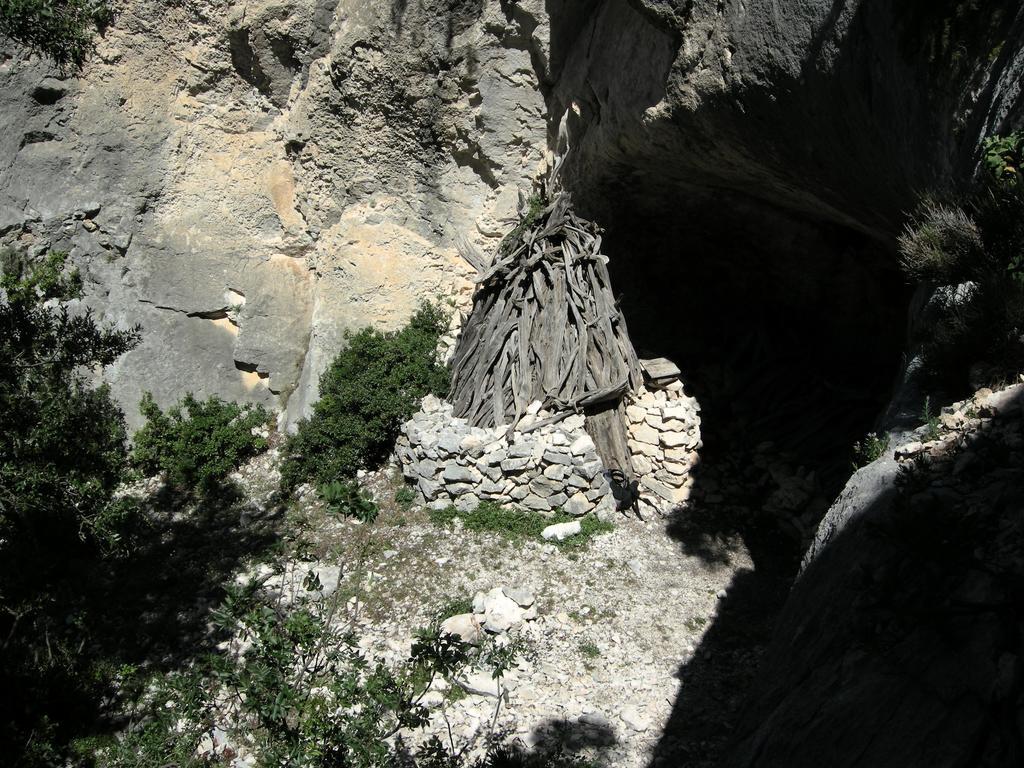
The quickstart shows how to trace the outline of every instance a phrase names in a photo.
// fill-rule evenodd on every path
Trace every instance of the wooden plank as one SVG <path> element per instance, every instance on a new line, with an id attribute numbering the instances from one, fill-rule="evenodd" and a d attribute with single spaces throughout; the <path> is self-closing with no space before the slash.
<path id="1" fill-rule="evenodd" d="M 585 428 L 594 441 L 598 454 L 606 468 L 620 471 L 628 482 L 633 480 L 635 474 L 628 445 L 623 404 L 619 402 L 604 402 L 588 412 L 585 421 Z"/>
<path id="2" fill-rule="evenodd" d="M 665 358 L 656 358 L 652 359 L 643 359 L 639 361 L 642 370 L 647 377 L 655 381 L 665 379 L 677 378 L 681 375 L 681 371 L 672 361 Z"/>

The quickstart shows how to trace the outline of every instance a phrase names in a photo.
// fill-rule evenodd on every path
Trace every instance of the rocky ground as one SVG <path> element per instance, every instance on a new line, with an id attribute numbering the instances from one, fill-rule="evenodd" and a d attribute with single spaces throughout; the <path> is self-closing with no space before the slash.
<path id="1" fill-rule="evenodd" d="M 331 513 L 312 488 L 302 488 L 295 500 L 283 505 L 277 497 L 279 448 L 273 448 L 234 474 L 243 496 L 216 515 L 218 530 L 197 529 L 188 547 L 239 539 L 244 544 L 236 555 L 214 551 L 222 577 L 260 575 L 283 550 L 294 589 L 312 568 L 327 592 L 345 606 L 344 620 L 352 623 L 368 656 L 398 663 L 408 657 L 415 630 L 455 615 L 524 642 L 515 666 L 497 685 L 485 673 L 436 684 L 425 700 L 433 713 L 428 732 L 479 749 L 492 734 L 532 749 L 559 745 L 614 766 L 685 765 L 691 768 L 718 765 L 777 622 L 795 566 L 778 555 L 803 539 L 796 510 L 808 510 L 819 493 L 809 472 L 771 461 L 767 449 L 754 451 L 746 462 L 709 453 L 699 467 L 698 483 L 690 503 L 668 518 L 617 516 L 613 529 L 578 545 L 465 528 L 458 517 L 443 526 L 423 506 L 400 504 L 395 495 L 405 487 L 397 463 L 360 479 L 380 507 L 380 516 L 370 524 Z M 981 390 L 971 399 L 942 409 L 930 423 L 879 448 L 880 457 L 853 478 L 890 468 L 908 491 L 910 513 L 953 494 L 986 520 L 1001 507 L 989 505 L 993 483 L 1019 476 L 1022 384 L 996 392 Z M 1009 559 L 1008 572 L 1019 567 L 1018 515 L 991 540 L 971 537 L 969 549 L 990 565 Z M 905 579 L 885 592 L 896 597 L 908 589 Z M 158 482 L 150 480 L 136 490 L 156 494 Z M 180 510 L 168 513 L 176 523 L 190 516 Z M 194 606 L 205 616 L 213 604 L 201 601 Z M 269 546 L 268 530 L 287 547 Z M 766 540 L 758 531 L 758 521 L 775 536 Z M 247 765 L 243 749 L 235 764 Z"/>
<path id="2" fill-rule="evenodd" d="M 681 691 L 677 671 L 697 651 L 733 579 L 753 566 L 740 539 L 721 541 L 713 559 L 705 553 L 685 554 L 668 520 L 617 519 L 613 529 L 576 548 L 463 529 L 457 519 L 451 527 L 436 526 L 423 508 L 404 508 L 393 499 L 402 482 L 396 466 L 362 478 L 381 506 L 380 517 L 370 525 L 329 513 L 310 488 L 289 510 L 284 524 L 306 542 L 291 570 L 302 574 L 313 567 L 328 591 L 335 591 L 355 616 L 362 647 L 372 656 L 397 661 L 407 657 L 415 630 L 448 615 L 463 612 L 475 595 L 502 589 L 520 599 L 526 594 L 534 618 L 517 623 L 508 633 L 524 640 L 515 668 L 503 678 L 501 706 L 489 676 L 473 676 L 464 687 L 469 694 L 450 695 L 444 682 L 425 699 L 433 709 L 432 730 L 447 739 L 449 725 L 456 743 L 476 740 L 478 744 L 492 731 L 529 748 L 558 745 L 616 766 L 647 766 Z M 268 500 L 276 478 L 274 450 L 238 472 L 237 478 L 250 494 L 249 516 Z"/>
<path id="3" fill-rule="evenodd" d="M 680 765 L 711 766 L 721 758 L 789 587 L 790 570 L 766 557 L 802 540 L 794 511 L 807 508 L 818 492 L 809 473 L 771 462 L 767 450 L 755 450 L 745 463 L 709 454 L 699 467 L 698 485 L 689 503 L 669 518 L 616 516 L 614 528 L 576 546 L 502 533 L 467 530 L 459 519 L 439 525 L 423 506 L 398 503 L 395 496 L 405 486 L 397 463 L 360 479 L 381 508 L 379 518 L 368 524 L 330 512 L 312 488 L 301 488 L 296 499 L 283 506 L 277 497 L 279 450 L 274 447 L 233 476 L 244 493 L 221 518 L 235 536 L 271 528 L 289 544 L 287 571 L 297 589 L 309 569 L 315 570 L 326 591 L 344 605 L 368 656 L 398 663 L 408 657 L 415 631 L 454 615 L 524 642 L 515 666 L 497 685 L 485 673 L 437 684 L 424 700 L 433 711 L 429 732 L 481 749 L 487 736 L 496 735 L 530 749 L 559 745 L 614 766 Z M 1004 466 L 982 449 L 994 439 L 1004 452 L 1020 443 L 1019 396 L 1024 384 L 1000 392 L 980 391 L 973 399 L 945 408 L 915 434 L 893 440 L 872 467 L 889 463 L 913 468 L 930 456 L 926 494 L 947 493 L 985 467 Z M 260 575 L 270 561 L 247 550 L 230 573 Z M 772 520 L 777 540 L 759 541 L 750 522 Z M 147 481 L 142 491 L 155 492 L 156 481 Z"/>

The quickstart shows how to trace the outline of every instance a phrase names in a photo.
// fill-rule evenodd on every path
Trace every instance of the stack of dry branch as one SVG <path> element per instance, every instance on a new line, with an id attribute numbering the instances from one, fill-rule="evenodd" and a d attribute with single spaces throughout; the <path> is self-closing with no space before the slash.
<path id="1" fill-rule="evenodd" d="M 517 424 L 532 401 L 539 400 L 559 417 L 578 412 L 588 413 L 588 427 L 606 463 L 628 473 L 631 467 L 621 410 L 622 395 L 637 388 L 642 374 L 626 326 L 614 299 L 598 226 L 575 215 L 568 192 L 533 197 L 524 208 L 519 225 L 504 239 L 490 260 L 463 243 L 463 255 L 479 273 L 473 309 L 464 327 L 453 359 L 452 398 L 455 414 L 478 426 Z"/>

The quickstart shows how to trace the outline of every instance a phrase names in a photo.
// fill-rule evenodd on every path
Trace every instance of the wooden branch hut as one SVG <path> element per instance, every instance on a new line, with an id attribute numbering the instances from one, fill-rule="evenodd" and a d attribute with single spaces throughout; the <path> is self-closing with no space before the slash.
<path id="1" fill-rule="evenodd" d="M 634 475 L 627 441 L 623 397 L 641 384 L 642 372 L 623 317 L 614 298 L 599 227 L 574 213 L 569 192 L 557 190 L 557 166 L 536 196 L 520 206 L 521 222 L 504 238 L 491 258 L 485 257 L 463 242 L 460 251 L 478 273 L 472 312 L 463 327 L 454 357 L 451 398 L 455 415 L 477 426 L 518 425 L 531 401 L 541 401 L 544 408 L 554 413 L 549 422 L 577 412 L 587 414 L 587 427 L 607 468 L 620 470 L 628 480 Z"/>

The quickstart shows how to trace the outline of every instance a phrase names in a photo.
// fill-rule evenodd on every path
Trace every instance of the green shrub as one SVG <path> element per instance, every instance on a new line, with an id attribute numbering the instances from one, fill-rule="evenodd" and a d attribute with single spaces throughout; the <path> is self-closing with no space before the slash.
<path id="1" fill-rule="evenodd" d="M 92 388 L 82 373 L 90 368 L 108 365 L 138 342 L 138 329 L 123 331 L 99 326 L 89 310 L 72 316 L 66 302 L 81 296 L 79 275 L 64 272 L 65 254 L 51 254 L 42 264 L 31 264 L 12 253 L 5 253 L 0 288 L 5 298 L 0 299 L 0 533 L 0 547 L 49 547 L 55 543 L 90 539 L 92 527 L 105 510 L 124 469 L 126 457 L 124 415 L 113 402 L 106 387 Z"/>
<path id="2" fill-rule="evenodd" d="M 111 768 L 158 768 L 169 765 L 192 768 L 228 761 L 230 755 L 199 755 L 196 744 L 215 728 L 223 728 L 231 745 L 249 747 L 256 768 L 302 767 L 389 768 L 400 764 L 415 768 L 487 768 L 498 765 L 544 768 L 587 765 L 556 747 L 532 753 L 497 745 L 495 725 L 505 700 L 502 680 L 519 658 L 532 655 L 523 638 L 488 638 L 477 648 L 438 631 L 438 623 L 416 632 L 409 657 L 398 663 L 371 662 L 360 646 L 355 619 L 346 616 L 344 592 L 323 596 L 320 581 L 311 570 L 303 583 L 306 593 L 290 605 L 262 590 L 260 581 L 228 585 L 223 603 L 211 617 L 221 637 L 233 636 L 237 641 L 222 644 L 221 651 L 199 661 L 187 671 L 142 675 L 131 669 L 119 680 L 122 692 L 134 702 L 129 725 L 114 739 L 83 741 L 79 747 L 80 762 Z M 488 672 L 503 692 L 495 701 L 487 732 L 481 737 L 488 754 L 474 760 L 468 756 L 472 744 L 459 743 L 452 733 L 444 740 L 434 736 L 415 749 L 398 739 L 399 731 L 419 730 L 429 723 L 429 714 L 423 700 L 437 679 L 449 681 L 446 701 L 456 701 L 466 695 L 455 681 L 474 668 Z"/>
<path id="3" fill-rule="evenodd" d="M 354 518 L 366 523 L 371 523 L 375 521 L 379 513 L 378 507 L 371 497 L 355 481 L 337 481 L 321 485 L 318 492 L 333 513 Z"/>
<path id="4" fill-rule="evenodd" d="M 88 672 L 79 604 L 83 588 L 80 576 L 116 537 L 132 509 L 110 503 L 127 459 L 124 418 L 105 387 L 93 388 L 85 377 L 88 370 L 110 364 L 138 342 L 138 329 L 123 331 L 99 325 L 89 311 L 71 312 L 68 302 L 82 295 L 78 273 L 67 271 L 65 254 L 50 254 L 43 262 L 33 262 L 10 251 L 0 253 L 0 546 L 0 690 L 9 692 L 0 699 L 0 738 L 7 763 L 31 765 L 56 763 L 66 725 L 56 712 L 74 710 L 82 696 L 98 687 Z"/>
<path id="5" fill-rule="evenodd" d="M 80 67 L 91 48 L 94 27 L 104 28 L 112 19 L 112 12 L 105 0 L 0 0 L 0 33 L 52 58 L 59 65 L 75 64 Z"/>
<path id="6" fill-rule="evenodd" d="M 439 308 L 424 304 L 401 331 L 384 333 L 368 328 L 347 336 L 348 343 L 321 377 L 319 388 L 320 399 L 315 405 L 311 418 L 300 423 L 298 430 L 285 446 L 286 459 L 282 468 L 282 484 L 287 491 L 306 480 L 318 485 L 353 476 L 358 469 L 379 466 L 391 451 L 401 423 L 411 417 L 423 396 L 430 393 L 444 396 L 449 384 L 449 373 L 436 359 L 437 342 L 447 328 L 447 318 Z"/>
<path id="7" fill-rule="evenodd" d="M 259 766 L 346 766 L 350 768 L 382 768 L 395 765 L 398 755 L 389 740 L 401 729 L 417 729 L 428 723 L 428 712 L 421 702 L 435 678 L 453 678 L 470 665 L 469 647 L 455 638 L 435 632 L 418 632 L 407 661 L 393 666 L 368 661 L 342 611 L 338 598 L 302 598 L 292 608 L 260 596 L 257 582 L 229 587 L 225 603 L 214 613 L 214 623 L 222 632 L 239 635 L 247 647 L 212 657 L 192 674 L 168 676 L 170 683 L 147 686 L 157 694 L 145 694 L 146 713 L 140 724 L 100 755 L 102 763 L 113 768 L 162 765 L 182 759 L 181 765 L 205 764 L 194 754 L 198 735 L 215 725 L 216 702 L 233 701 L 234 738 L 252 743 Z M 313 590 L 319 586 L 311 571 L 304 586 Z"/>
<path id="8" fill-rule="evenodd" d="M 1019 184 L 1024 160 L 1024 132 L 1014 132 L 1005 136 L 992 136 L 985 140 L 983 144 L 984 164 L 991 175 L 997 182 Z"/>
<path id="9" fill-rule="evenodd" d="M 976 217 L 983 233 L 986 249 L 990 255 L 995 271 L 1008 273 L 1014 290 L 1024 291 L 1024 172 L 1021 165 L 1024 160 L 1024 133 L 1014 133 L 1006 137 L 994 136 L 986 145 L 986 164 L 990 173 L 988 186 L 977 205 Z"/>
<path id="10" fill-rule="evenodd" d="M 254 434 L 255 430 L 268 425 L 271 417 L 263 407 L 226 402 L 214 396 L 204 401 L 196 400 L 190 392 L 179 403 L 163 413 L 150 393 L 145 393 L 139 407 L 147 422 L 134 436 L 132 458 L 136 466 L 150 476 L 165 472 L 169 481 L 176 486 L 206 494 L 216 491 L 221 487 L 227 475 L 244 462 L 267 448 L 267 439 Z"/>
<path id="11" fill-rule="evenodd" d="M 75 744 L 79 765 L 99 765 L 103 768 L 156 768 L 166 766 L 178 768 L 203 768 L 210 763 L 196 754 L 196 748 L 203 736 L 215 726 L 207 686 L 210 682 L 197 668 L 183 672 L 144 675 L 137 670 L 130 670 L 120 682 L 123 690 L 131 688 L 137 698 L 133 720 L 120 738 L 89 739 Z"/>

